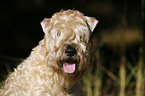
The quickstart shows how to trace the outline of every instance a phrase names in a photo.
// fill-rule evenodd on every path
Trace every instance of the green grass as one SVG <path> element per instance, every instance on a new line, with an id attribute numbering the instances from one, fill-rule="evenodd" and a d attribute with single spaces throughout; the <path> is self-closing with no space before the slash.
<path id="1" fill-rule="evenodd" d="M 92 54 L 90 68 L 86 75 L 82 78 L 83 90 L 86 96 L 145 96 L 145 65 L 143 62 L 145 58 L 143 54 L 143 48 L 141 47 L 141 43 L 143 39 L 141 32 L 137 29 L 125 29 L 117 28 L 113 30 L 112 31 L 112 32 L 107 30 L 102 33 L 101 42 L 100 44 L 99 44 L 95 42 L 94 41 L 98 41 L 97 40 L 93 38 L 93 45 L 94 45 L 92 49 Z M 101 55 L 102 53 L 96 48 L 98 48 L 96 44 L 101 45 L 100 50 L 104 50 L 103 51 L 103 55 Z M 127 55 L 127 51 L 131 51 L 131 56 Z M 114 56 L 120 58 L 117 60 L 112 56 Z M 133 51 L 132 51 L 135 47 L 136 49 L 137 50 Z M 106 48 L 102 49 L 102 46 L 106 46 L 104 47 Z M 105 51 L 107 47 L 109 50 Z M 133 58 L 132 57 L 134 58 L 130 60 L 129 58 Z M 139 52 L 138 53 L 138 54 L 135 53 Z M 106 59 L 110 58 L 109 59 L 109 60 Z M 111 48 L 111 53 L 110 51 Z"/>

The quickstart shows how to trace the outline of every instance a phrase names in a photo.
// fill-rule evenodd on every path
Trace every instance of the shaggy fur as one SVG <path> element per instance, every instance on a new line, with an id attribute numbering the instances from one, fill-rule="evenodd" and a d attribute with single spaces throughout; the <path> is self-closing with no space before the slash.
<path id="1" fill-rule="evenodd" d="M 81 90 L 79 84 L 80 79 L 81 79 L 85 72 L 86 68 L 89 63 L 89 40 L 91 32 L 93 31 L 98 21 L 95 19 L 91 17 L 84 16 L 83 14 L 78 11 L 74 10 L 70 10 L 64 11 L 63 10 L 55 14 L 49 19 L 45 18 L 41 23 L 43 30 L 45 34 L 44 39 L 40 41 L 38 47 L 34 48 L 29 57 L 21 63 L 7 79 L 4 86 L 0 89 L 0 96 L 82 96 Z"/>

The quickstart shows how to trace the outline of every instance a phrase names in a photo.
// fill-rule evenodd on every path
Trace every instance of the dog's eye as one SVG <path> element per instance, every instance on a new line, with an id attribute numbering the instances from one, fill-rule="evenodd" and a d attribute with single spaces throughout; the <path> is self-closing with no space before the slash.
<path id="1" fill-rule="evenodd" d="M 80 37 L 80 41 L 83 41 L 83 37 L 81 35 Z"/>
<path id="2" fill-rule="evenodd" d="M 57 33 L 58 38 L 59 36 L 60 38 L 61 33 L 59 30 Z"/>

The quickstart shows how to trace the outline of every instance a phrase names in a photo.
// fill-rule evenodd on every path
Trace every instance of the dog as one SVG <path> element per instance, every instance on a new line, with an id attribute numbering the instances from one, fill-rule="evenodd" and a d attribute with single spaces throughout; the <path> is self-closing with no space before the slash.
<path id="1" fill-rule="evenodd" d="M 5 82 L 5 84 L 0 90 L 0 96 L 81 96 L 83 95 L 81 89 L 79 82 L 84 74 L 86 70 L 89 63 L 90 53 L 90 38 L 91 34 L 96 26 L 98 22 L 95 18 L 91 17 L 85 16 L 80 12 L 76 10 L 60 10 L 62 11 L 56 13 L 49 19 L 45 18 L 41 23 L 42 28 L 45 34 L 44 39 L 39 42 L 38 46 L 35 47 L 32 51 L 29 57 L 25 59 L 22 63 L 20 63 L 16 69 L 10 74 Z"/>

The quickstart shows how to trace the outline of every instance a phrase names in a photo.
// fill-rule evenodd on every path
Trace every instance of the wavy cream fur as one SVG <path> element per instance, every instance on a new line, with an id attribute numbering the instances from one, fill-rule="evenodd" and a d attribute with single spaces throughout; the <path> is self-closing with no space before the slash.
<path id="1" fill-rule="evenodd" d="M 68 10 L 66 11 L 61 11 L 53 15 L 52 18 L 48 19 L 46 18 L 41 22 L 42 28 L 45 34 L 44 39 L 40 41 L 39 45 L 35 48 L 33 50 L 28 58 L 21 63 L 20 64 L 14 71 L 14 72 L 9 75 L 6 81 L 4 86 L 0 89 L 0 96 L 80 96 L 82 95 L 81 90 L 79 84 L 80 79 L 81 79 L 85 72 L 86 68 L 89 63 L 89 39 L 91 31 L 93 31 L 98 21 L 95 19 L 91 17 L 84 16 L 83 14 L 78 11 L 74 10 Z M 69 60 L 65 53 L 65 51 L 68 45 L 70 46 L 70 45 L 74 47 L 77 51 L 77 53 L 72 59 L 77 61 L 77 67 L 74 73 L 69 74 L 64 72 L 62 66 L 62 61 Z"/>

